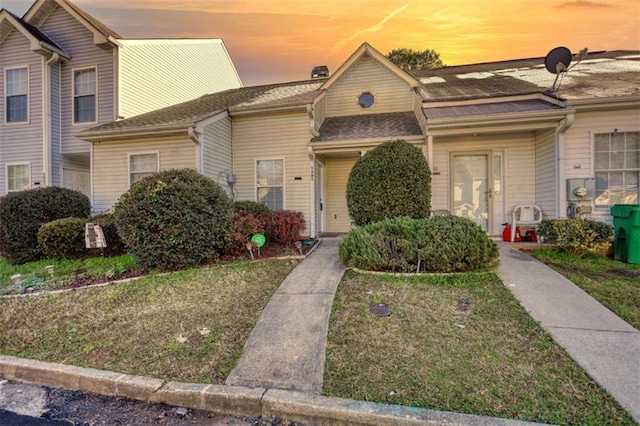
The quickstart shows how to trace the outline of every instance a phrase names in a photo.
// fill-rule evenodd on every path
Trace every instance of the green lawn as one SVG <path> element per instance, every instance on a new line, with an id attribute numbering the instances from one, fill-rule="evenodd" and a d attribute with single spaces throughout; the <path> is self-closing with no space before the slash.
<path id="1" fill-rule="evenodd" d="M 550 249 L 544 249 L 531 254 L 535 257 L 566 277 L 620 317 L 637 329 L 640 329 L 640 266 L 617 261 L 607 257 L 598 255 L 588 255 L 581 257 Z"/>
<path id="2" fill-rule="evenodd" d="M 323 394 L 361 400 L 558 424 L 634 424 L 629 415 L 559 348 L 519 304 L 497 276 L 490 272 L 449 276 L 393 277 L 358 274 L 348 271 L 338 289 L 330 324 Z M 369 311 L 370 304 L 387 303 L 393 313 L 387 317 L 374 316 Z M 467 302 L 471 303 L 469 313 L 457 310 Z"/>
<path id="3" fill-rule="evenodd" d="M 0 299 L 0 354 L 22 357 L 188 382 L 211 383 L 223 383 L 239 358 L 244 344 L 263 309 L 273 293 L 298 261 L 266 261 L 255 263 L 240 263 L 203 269 L 193 269 L 165 275 L 151 275 L 133 282 L 54 295 L 23 298 Z"/>

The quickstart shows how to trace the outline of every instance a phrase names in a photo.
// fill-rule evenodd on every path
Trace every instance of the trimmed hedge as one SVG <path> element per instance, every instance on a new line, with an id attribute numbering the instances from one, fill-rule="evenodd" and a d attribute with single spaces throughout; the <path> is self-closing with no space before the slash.
<path id="1" fill-rule="evenodd" d="M 144 178 L 133 184 L 129 191 L 123 194 L 115 206 L 115 216 L 119 235 L 125 243 L 130 253 L 137 257 L 142 266 L 164 270 L 176 270 L 196 265 L 209 258 L 223 247 L 225 234 L 231 221 L 231 202 L 222 188 L 212 180 L 191 169 L 163 171 Z"/>
<path id="2" fill-rule="evenodd" d="M 575 255 L 581 256 L 587 253 L 595 253 L 606 254 L 610 248 L 610 244 L 613 239 L 613 227 L 605 223 L 592 220 L 580 219 L 545 219 L 537 229 L 536 233 L 543 238 L 544 242 L 556 245 L 559 249 Z"/>
<path id="3" fill-rule="evenodd" d="M 237 201 L 233 202 L 233 207 L 234 211 L 241 211 L 257 216 L 265 214 L 270 212 L 270 209 L 265 205 L 261 203 L 253 201 L 244 200 L 242 201 Z"/>
<path id="4" fill-rule="evenodd" d="M 283 244 L 293 244 L 300 238 L 300 234 L 304 230 L 306 225 L 303 213 L 289 210 L 279 210 L 270 212 L 262 216 L 264 221 L 265 237 L 270 241 L 274 241 Z"/>
<path id="5" fill-rule="evenodd" d="M 476 224 L 467 219 L 455 216 L 435 216 L 425 219 L 415 219 L 407 217 L 396 217 L 353 229 L 339 245 L 339 256 L 344 265 L 365 270 L 399 272 L 464 272 L 482 269 L 490 266 L 498 259 L 498 249 L 496 244 L 488 238 L 484 231 Z"/>
<path id="6" fill-rule="evenodd" d="M 56 259 L 80 259 L 99 256 L 118 256 L 126 253 L 126 248 L 118 235 L 114 215 L 110 213 L 103 213 L 87 219 L 73 218 L 60 219 L 44 224 L 38 232 L 37 237 L 43 253 L 46 257 Z M 101 226 L 108 247 L 99 249 L 87 249 L 85 239 L 85 225 L 89 222 L 96 223 Z"/>
<path id="7" fill-rule="evenodd" d="M 90 213 L 90 201 L 82 192 L 59 187 L 46 187 L 10 193 L 0 198 L 0 251 L 12 264 L 21 264 L 40 259 L 43 255 L 37 236 L 38 231 L 43 224 L 59 219 L 68 217 L 87 218 Z"/>
<path id="8" fill-rule="evenodd" d="M 415 218 L 429 218 L 431 206 L 431 173 L 427 162 L 421 150 L 403 140 L 399 140 L 381 144 L 359 159 L 352 168 L 348 180 L 346 192 L 348 212 L 355 225 L 360 226 L 379 221 L 385 218 L 404 216 Z"/>

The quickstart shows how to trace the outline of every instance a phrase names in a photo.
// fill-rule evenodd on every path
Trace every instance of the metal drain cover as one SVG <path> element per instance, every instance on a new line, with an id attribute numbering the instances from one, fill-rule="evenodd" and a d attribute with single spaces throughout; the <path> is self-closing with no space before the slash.
<path id="1" fill-rule="evenodd" d="M 459 311 L 463 312 L 467 312 L 471 309 L 472 305 L 472 301 L 467 300 L 459 299 L 456 305 L 456 309 Z"/>
<path id="2" fill-rule="evenodd" d="M 370 304 L 369 309 L 370 313 L 374 315 L 382 317 L 388 316 L 392 315 L 390 309 L 387 304 L 381 303 L 373 303 L 375 304 Z"/>

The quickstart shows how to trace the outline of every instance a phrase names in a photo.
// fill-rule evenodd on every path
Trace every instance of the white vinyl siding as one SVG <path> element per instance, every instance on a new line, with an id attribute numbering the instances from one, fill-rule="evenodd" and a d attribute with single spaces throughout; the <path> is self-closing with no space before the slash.
<path id="1" fill-rule="evenodd" d="M 139 180 L 158 172 L 159 168 L 158 153 L 154 152 L 155 153 L 147 153 L 129 154 L 129 184 L 132 185 Z"/>
<path id="2" fill-rule="evenodd" d="M 286 209 L 303 212 L 308 228 L 310 224 L 312 178 L 311 173 L 311 164 L 308 153 L 307 146 L 311 137 L 310 132 L 309 119 L 306 113 L 295 114 L 271 115 L 250 118 L 240 117 L 233 118 L 233 131 L 234 143 L 233 152 L 234 170 L 237 180 L 235 187 L 235 194 L 238 200 L 255 200 L 255 161 L 261 159 L 284 158 L 284 168 L 285 172 L 284 181 Z"/>
<path id="3" fill-rule="evenodd" d="M 242 87 L 241 80 L 221 39 L 186 40 L 140 40 L 130 39 L 118 41 L 123 46 L 119 48 L 119 83 L 118 114 L 126 118 L 223 90 Z"/>
<path id="4" fill-rule="evenodd" d="M 284 167 L 285 159 L 263 159 L 261 160 L 256 160 L 255 169 L 255 175 L 256 201 L 263 204 L 273 211 L 285 209 L 284 195 L 285 191 L 284 184 L 284 178 L 285 172 Z"/>
<path id="5" fill-rule="evenodd" d="M 640 132 L 640 107 L 631 109 L 582 112 L 578 110 L 573 124 L 566 133 L 565 140 L 565 152 L 566 158 L 565 169 L 566 179 L 577 178 L 595 178 L 594 164 L 595 166 L 594 145 L 595 135 L 613 133 L 616 129 L 620 132 Z M 594 211 L 592 217 L 610 222 L 611 218 L 609 209 L 596 209 L 593 202 Z M 561 212 L 567 208 L 567 200 L 561 200 Z"/>
<path id="6" fill-rule="evenodd" d="M 534 138 L 533 133 L 520 133 L 516 134 L 502 134 L 456 137 L 434 137 L 434 160 L 432 168 L 432 210 L 443 209 L 450 210 L 450 153 L 483 152 L 493 149 L 504 151 L 504 193 L 505 217 L 509 216 L 515 206 L 523 204 L 535 204 L 535 171 Z M 494 216 L 499 215 L 499 212 L 494 212 Z"/>
<path id="7" fill-rule="evenodd" d="M 196 148 L 192 140 L 185 136 L 184 138 L 179 137 L 169 138 L 159 138 L 140 140 L 132 140 L 124 142 L 102 142 L 93 144 L 92 163 L 93 172 L 92 181 L 92 205 L 94 211 L 104 211 L 109 210 L 122 194 L 129 189 L 129 154 L 158 153 L 159 170 L 164 170 L 186 168 L 196 169 Z"/>
<path id="8" fill-rule="evenodd" d="M 97 115 L 97 81 L 96 68 L 89 68 L 80 70 L 73 70 L 73 120 L 74 124 L 81 123 L 95 123 Z"/>
<path id="9" fill-rule="evenodd" d="M 535 203 L 541 207 L 545 217 L 557 217 L 557 198 L 558 194 L 556 149 L 555 138 L 555 130 L 549 130 L 541 133 L 536 133 L 535 138 L 535 186 L 536 190 L 535 197 Z"/>
<path id="10" fill-rule="evenodd" d="M 5 68 L 5 106 L 6 110 L 5 119 L 5 123 L 25 123 L 29 121 L 28 115 L 29 81 L 29 67 L 22 67 L 20 68 Z"/>
<path id="11" fill-rule="evenodd" d="M 368 58 L 363 58 L 331 86 L 327 93 L 327 116 L 329 117 L 409 111 L 413 111 L 413 92 L 407 83 L 394 74 L 387 68 Z M 364 92 L 369 92 L 375 97 L 375 102 L 371 108 L 364 109 L 359 106 L 358 99 Z"/>
<path id="12" fill-rule="evenodd" d="M 228 185 L 226 179 L 227 173 L 231 173 L 233 168 L 232 159 L 232 127 L 231 118 L 227 116 L 205 127 L 203 133 L 203 148 L 202 173 L 206 176 L 214 180 L 224 188 L 228 190 Z"/>
<path id="13" fill-rule="evenodd" d="M 0 94 L 5 95 L 5 85 L 6 69 L 28 68 L 29 82 L 28 111 L 29 121 L 25 123 L 5 124 L 6 114 L 6 102 L 4 97 L 0 103 L 0 196 L 7 193 L 6 164 L 30 164 L 30 175 L 33 182 L 41 182 L 43 162 L 42 148 L 43 144 L 42 99 L 42 71 L 43 57 L 31 50 L 29 41 L 18 31 L 11 31 L 5 39 L 0 44 Z"/>
<path id="14" fill-rule="evenodd" d="M 56 7 L 39 28 L 71 55 L 72 59 L 60 66 L 60 90 L 61 108 L 60 127 L 61 153 L 65 155 L 83 155 L 88 161 L 90 149 L 89 143 L 76 138 L 74 134 L 98 124 L 110 122 L 115 119 L 114 106 L 114 48 L 110 47 L 103 48 L 94 44 L 94 38 L 91 32 L 61 7 Z M 73 71 L 95 67 L 97 84 L 96 117 L 95 122 L 79 123 L 74 123 L 74 96 Z"/>
<path id="15" fill-rule="evenodd" d="M 76 190 L 81 192 L 90 198 L 90 175 L 89 171 L 85 170 L 81 170 L 66 168 L 62 168 L 62 186 L 65 188 Z"/>
<path id="16" fill-rule="evenodd" d="M 7 191 L 9 192 L 26 190 L 30 188 L 30 166 L 27 162 L 27 164 L 7 164 L 6 167 Z"/>
<path id="17" fill-rule="evenodd" d="M 326 158 L 326 210 L 327 232 L 348 232 L 351 228 L 351 219 L 348 212 L 346 197 L 346 188 L 348 179 L 350 172 L 358 157 L 340 157 L 336 158 Z"/>

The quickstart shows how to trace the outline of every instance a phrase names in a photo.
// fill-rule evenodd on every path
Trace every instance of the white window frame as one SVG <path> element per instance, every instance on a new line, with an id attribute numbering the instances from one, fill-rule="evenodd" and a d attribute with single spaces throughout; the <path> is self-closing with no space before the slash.
<path id="1" fill-rule="evenodd" d="M 17 192 L 22 191 L 26 189 L 31 189 L 31 162 L 14 162 L 10 163 L 5 163 L 5 178 L 7 193 L 12 192 Z M 17 166 L 27 166 L 27 179 L 28 187 L 23 189 L 9 189 L 9 168 Z"/>
<path id="2" fill-rule="evenodd" d="M 258 190 L 261 188 L 282 187 L 282 210 L 286 210 L 286 162 L 284 157 L 270 157 L 268 158 L 258 158 L 254 159 L 254 200 L 259 203 Z M 258 161 L 282 161 L 282 185 L 258 185 Z"/>
<path id="3" fill-rule="evenodd" d="M 363 91 L 359 93 L 356 97 L 356 105 L 363 111 L 369 111 L 373 109 L 377 103 L 377 96 L 375 95 L 374 94 L 372 90 L 363 90 Z M 360 98 L 367 93 L 373 98 L 373 103 L 368 107 L 363 106 L 360 102 Z"/>
<path id="4" fill-rule="evenodd" d="M 611 169 L 610 167 L 606 169 L 596 169 L 596 140 L 597 136 L 606 135 L 610 137 L 617 134 L 638 133 L 640 136 L 640 130 L 627 130 L 625 131 L 603 131 L 601 132 L 597 131 L 592 133 L 593 165 L 593 176 L 596 177 L 598 173 L 607 173 L 610 177 L 610 173 L 637 173 L 639 182 L 638 195 L 638 200 L 640 200 L 640 163 L 637 168 L 626 168 L 626 164 L 623 164 L 623 168 L 617 169 Z M 601 212 L 609 212 L 612 204 L 606 206 L 598 205 L 596 200 L 594 200 L 595 210 Z M 611 146 L 609 146 L 609 153 L 611 153 Z M 625 144 L 625 153 L 627 152 Z M 622 158 L 626 159 L 626 155 Z"/>
<path id="5" fill-rule="evenodd" d="M 30 123 L 30 65 L 21 65 L 17 66 L 8 67 L 4 68 L 4 103 L 5 107 L 4 116 L 4 123 L 7 125 L 21 125 Z M 8 104 L 7 100 L 8 96 L 8 90 L 7 77 L 8 71 L 17 70 L 21 69 L 26 69 L 27 73 L 27 81 L 26 104 L 26 121 L 8 121 Z"/>
<path id="6" fill-rule="evenodd" d="M 146 155 L 156 155 L 156 171 L 152 173 L 156 173 L 160 171 L 160 151 L 146 151 L 144 152 L 132 152 L 127 154 L 127 159 L 128 183 L 130 188 L 133 184 L 132 180 L 131 161 L 131 157 Z M 149 173 L 148 171 L 143 173 Z"/>
<path id="7" fill-rule="evenodd" d="M 99 111 L 98 104 L 99 106 L 98 83 L 99 82 L 98 67 L 96 66 L 88 66 L 90 67 L 75 68 L 71 70 L 71 79 L 72 97 L 71 101 L 72 123 L 74 125 L 81 125 L 94 124 L 98 123 Z M 77 72 L 86 71 L 88 70 L 94 70 L 95 76 L 95 114 L 94 121 L 84 121 L 78 122 L 75 120 L 76 116 L 75 101 L 76 97 L 75 88 L 76 84 L 75 73 Z"/>

